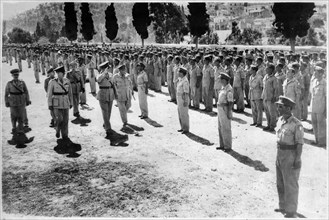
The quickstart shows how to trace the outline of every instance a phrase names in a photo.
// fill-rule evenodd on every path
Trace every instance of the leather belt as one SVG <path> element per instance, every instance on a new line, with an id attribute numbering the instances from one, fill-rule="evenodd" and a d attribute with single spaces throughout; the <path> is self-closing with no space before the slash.
<path id="1" fill-rule="evenodd" d="M 297 146 L 297 144 L 293 145 L 280 144 L 278 143 L 277 145 L 278 149 L 283 150 L 296 150 Z"/>
<path id="2" fill-rule="evenodd" d="M 229 105 L 226 103 L 219 103 L 221 104 L 217 104 L 217 105 L 222 107 L 227 106 Z"/>
<path id="3" fill-rule="evenodd" d="M 108 86 L 101 86 L 98 88 L 103 89 L 110 89 L 110 87 Z"/>
<path id="4" fill-rule="evenodd" d="M 8 92 L 12 95 L 23 95 L 25 93 L 19 92 Z"/>
<path id="5" fill-rule="evenodd" d="M 69 93 L 67 92 L 63 93 L 53 92 L 53 95 L 67 95 Z"/>

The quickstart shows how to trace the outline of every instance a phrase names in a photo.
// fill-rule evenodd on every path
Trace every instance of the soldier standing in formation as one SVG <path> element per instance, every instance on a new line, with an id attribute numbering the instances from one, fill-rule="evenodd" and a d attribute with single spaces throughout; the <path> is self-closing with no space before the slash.
<path id="1" fill-rule="evenodd" d="M 311 118 L 313 127 L 313 131 L 315 136 L 315 142 L 312 144 L 316 144 L 321 147 L 327 146 L 326 145 L 326 110 L 326 92 L 327 92 L 325 79 L 323 77 L 324 73 L 324 69 L 320 67 L 316 66 L 315 69 L 314 77 L 311 82 L 311 112 L 312 110 Z"/>
<path id="2" fill-rule="evenodd" d="M 123 124 L 123 126 L 126 126 L 128 122 L 127 115 L 128 110 L 131 106 L 132 88 L 132 84 L 129 77 L 129 74 L 126 74 L 125 69 L 125 64 L 124 66 L 123 64 L 118 67 L 119 73 L 114 75 L 113 80 L 115 88 L 117 92 L 116 97 L 117 102 Z"/>
<path id="3" fill-rule="evenodd" d="M 80 92 L 85 92 L 83 77 L 80 71 L 77 70 L 77 65 L 76 61 L 72 61 L 69 65 L 70 66 L 70 70 L 71 71 L 67 72 L 66 77 L 70 82 L 72 90 L 73 100 L 73 116 L 80 118 L 79 109 L 79 100 Z"/>
<path id="4" fill-rule="evenodd" d="M 250 99 L 252 112 L 253 122 L 251 126 L 261 127 L 262 126 L 263 114 L 263 103 L 261 98 L 263 87 L 263 77 L 259 74 L 257 74 L 258 68 L 256 65 L 251 65 L 250 68 L 250 73 L 251 75 L 249 79 L 249 97 Z"/>
<path id="5" fill-rule="evenodd" d="M 49 82 L 55 78 L 55 73 L 53 68 L 50 68 L 47 72 L 48 77 L 45 79 L 44 84 L 44 88 L 47 94 L 48 94 L 48 92 Z M 54 112 L 55 111 L 51 110 L 50 111 L 51 118 L 50 127 L 55 127 L 55 117 Z"/>
<path id="6" fill-rule="evenodd" d="M 56 130 L 56 137 L 59 138 L 61 134 L 64 141 L 70 141 L 68 134 L 69 110 L 71 107 L 72 109 L 73 101 L 72 88 L 69 80 L 63 76 L 65 72 L 64 66 L 60 66 L 54 70 L 57 74 L 57 78 L 50 81 L 48 89 L 48 102 L 49 110 L 54 111 Z"/>
<path id="7" fill-rule="evenodd" d="M 176 97 L 177 103 L 178 113 L 181 129 L 178 130 L 178 132 L 182 132 L 182 134 L 185 134 L 189 132 L 189 116 L 188 112 L 189 106 L 189 83 L 187 77 L 188 72 L 186 68 L 182 67 L 180 67 L 178 71 L 179 72 L 179 76 L 177 86 L 177 99 Z"/>
<path id="8" fill-rule="evenodd" d="M 231 150 L 232 146 L 232 138 L 231 121 L 232 117 L 233 97 L 233 89 L 231 85 L 229 84 L 230 80 L 230 76 L 229 75 L 225 73 L 221 73 L 220 75 L 221 81 L 222 86 L 219 92 L 218 99 L 217 107 L 218 109 L 218 127 L 219 135 L 220 147 L 215 148 L 219 150 L 225 150 L 223 151 L 228 152 Z"/>
<path id="9" fill-rule="evenodd" d="M 26 106 L 30 105 L 31 103 L 28 90 L 24 81 L 19 79 L 19 74 L 20 70 L 18 69 L 14 69 L 9 72 L 12 74 L 13 80 L 9 81 L 6 86 L 5 91 L 5 101 L 6 107 L 10 107 L 10 111 L 12 126 L 12 132 L 13 134 L 18 133 L 23 133 L 24 131 L 23 124 L 26 108 Z"/>
<path id="10" fill-rule="evenodd" d="M 288 98 L 289 97 L 280 96 L 279 100 L 276 104 L 280 117 L 278 121 L 277 140 L 277 154 L 276 165 L 277 187 L 279 199 L 279 208 L 274 211 L 284 213 L 286 218 L 297 218 L 297 211 L 299 188 L 298 182 L 301 166 L 301 158 L 303 142 L 303 127 L 301 123 L 291 112 L 295 106 L 295 102 Z"/>
<path id="11" fill-rule="evenodd" d="M 148 78 L 146 72 L 144 71 L 145 65 L 141 62 L 137 64 L 138 72 L 137 81 L 138 95 L 139 105 L 141 110 L 141 114 L 139 117 L 142 119 L 148 118 L 148 106 L 147 102 L 148 86 Z"/>

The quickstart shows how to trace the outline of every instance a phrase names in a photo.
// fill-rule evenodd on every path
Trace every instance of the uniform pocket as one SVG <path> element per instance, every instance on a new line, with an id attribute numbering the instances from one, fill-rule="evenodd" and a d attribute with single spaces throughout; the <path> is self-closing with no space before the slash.
<path id="1" fill-rule="evenodd" d="M 57 98 L 53 98 L 53 105 L 54 107 L 58 107 L 59 105 L 59 99 Z"/>

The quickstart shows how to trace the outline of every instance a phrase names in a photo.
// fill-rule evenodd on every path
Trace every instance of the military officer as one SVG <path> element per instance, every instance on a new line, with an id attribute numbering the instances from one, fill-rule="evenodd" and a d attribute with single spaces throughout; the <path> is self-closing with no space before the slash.
<path id="1" fill-rule="evenodd" d="M 138 72 L 137 81 L 138 93 L 139 105 L 141 110 L 141 114 L 139 117 L 142 119 L 148 118 L 148 106 L 147 102 L 148 86 L 148 78 L 146 72 L 144 71 L 145 65 L 141 62 L 137 64 Z"/>
<path id="2" fill-rule="evenodd" d="M 69 79 L 71 85 L 73 98 L 73 116 L 80 118 L 79 110 L 78 105 L 79 107 L 79 98 L 80 92 L 85 92 L 83 77 L 81 72 L 77 70 L 77 64 L 75 60 L 69 64 L 70 71 L 66 73 L 66 78 Z"/>
<path id="3" fill-rule="evenodd" d="M 162 69 L 161 60 L 158 55 L 159 54 L 155 53 L 153 59 L 154 57 L 153 63 L 154 69 L 153 67 L 154 71 L 154 87 L 156 92 L 161 92 L 161 81 Z"/>
<path id="4" fill-rule="evenodd" d="M 234 98 L 236 102 L 237 106 L 237 112 L 240 113 L 244 112 L 244 107 L 245 109 L 244 102 L 244 82 L 246 77 L 245 74 L 244 68 L 242 64 L 242 56 L 238 56 L 235 60 L 234 63 L 235 67 L 233 72 L 234 76 L 233 84 Z"/>
<path id="5" fill-rule="evenodd" d="M 190 60 L 191 68 L 189 68 L 190 84 L 190 100 L 192 103 L 192 108 L 195 109 L 199 109 L 200 105 L 200 92 L 199 88 L 201 84 L 202 77 L 200 68 L 199 67 L 196 63 L 196 59 L 194 58 L 193 58 Z"/>
<path id="6" fill-rule="evenodd" d="M 174 86 L 174 77 L 173 79 L 174 74 L 174 70 L 173 57 L 172 55 L 168 55 L 167 62 L 167 79 L 168 91 L 171 99 L 167 101 L 171 102 L 175 102 L 176 100 L 176 95 Z"/>
<path id="7" fill-rule="evenodd" d="M 48 92 L 49 82 L 55 78 L 55 73 L 53 68 L 50 68 L 47 72 L 48 77 L 45 79 L 44 84 L 44 88 L 47 94 Z M 55 125 L 55 120 L 54 122 L 55 118 L 54 111 L 52 110 L 50 110 L 51 118 L 50 126 L 48 127 L 54 127 Z"/>
<path id="8" fill-rule="evenodd" d="M 96 67 L 95 61 L 91 58 L 93 58 L 93 55 L 89 54 L 87 56 L 87 61 L 86 68 L 89 82 L 91 91 L 91 94 L 94 96 L 96 96 L 96 75 L 95 71 Z"/>
<path id="9" fill-rule="evenodd" d="M 255 64 L 250 66 L 250 71 L 251 75 L 249 79 L 249 97 L 250 99 L 252 112 L 253 122 L 251 126 L 261 127 L 262 126 L 263 114 L 263 103 L 261 98 L 263 87 L 263 78 L 261 74 L 257 74 L 258 68 Z"/>
<path id="10" fill-rule="evenodd" d="M 204 58 L 204 65 L 202 71 L 202 91 L 203 99 L 205 107 L 204 111 L 208 112 L 212 112 L 213 104 L 213 99 L 214 79 L 214 69 L 212 65 L 211 64 L 211 56 L 209 55 Z"/>
<path id="11" fill-rule="evenodd" d="M 102 114 L 104 122 L 103 126 L 106 132 L 106 136 L 105 138 L 110 140 L 111 141 L 111 145 L 119 143 L 127 140 L 129 136 L 125 135 L 120 135 L 113 131 L 111 125 L 110 120 L 112 109 L 113 101 L 115 97 L 115 93 L 113 81 L 113 74 L 108 71 L 109 63 L 110 62 L 106 61 L 102 63 L 99 66 L 100 75 L 98 76 L 97 81 L 99 85 L 99 90 L 96 97 L 99 101 L 100 106 L 102 111 Z"/>
<path id="12" fill-rule="evenodd" d="M 83 86 L 85 89 L 85 85 L 87 76 L 86 69 L 84 62 L 84 58 L 82 57 L 78 57 L 78 70 L 81 74 L 83 79 L 83 84 L 84 84 Z M 81 106 L 87 104 L 86 101 L 87 101 L 86 98 L 86 92 L 84 89 L 83 92 L 81 90 L 80 95 L 80 104 Z"/>
<path id="13" fill-rule="evenodd" d="M 132 84 L 129 77 L 129 74 L 126 74 L 125 69 L 125 65 L 122 64 L 118 67 L 119 73 L 114 75 L 113 80 L 115 88 L 117 92 L 116 97 L 117 102 L 123 124 L 123 126 L 126 126 L 128 122 L 127 116 L 127 112 L 131 106 L 132 88 Z"/>
<path id="14" fill-rule="evenodd" d="M 268 64 L 267 68 L 266 69 L 266 74 L 263 79 L 263 88 L 262 97 L 268 126 L 262 129 L 265 131 L 268 131 L 273 132 L 276 125 L 277 115 L 277 111 L 275 107 L 275 102 L 276 102 L 279 95 L 279 89 L 277 80 L 275 76 L 274 77 L 275 68 L 274 64 Z M 258 74 L 263 74 L 258 70 L 257 75 Z"/>
<path id="15" fill-rule="evenodd" d="M 9 72 L 12 74 L 13 80 L 9 81 L 6 86 L 5 91 L 5 101 L 6 107 L 10 107 L 11 120 L 12 124 L 12 133 L 20 133 L 24 132 L 23 125 L 24 115 L 26 110 L 26 106 L 30 105 L 31 103 L 28 90 L 24 81 L 19 79 L 19 74 L 20 70 L 18 69 L 14 69 Z"/>
<path id="16" fill-rule="evenodd" d="M 303 142 L 303 127 L 300 121 L 293 115 L 291 111 L 295 107 L 295 102 L 284 96 L 280 96 L 278 102 L 276 102 L 278 111 L 280 116 L 278 120 L 277 141 L 276 176 L 277 188 L 279 200 L 279 208 L 274 211 L 284 213 L 286 218 L 295 218 L 297 211 L 299 187 L 298 181 L 301 167 L 301 158 Z"/>
<path id="17" fill-rule="evenodd" d="M 218 127 L 220 143 L 220 147 L 215 148 L 219 150 L 225 150 L 223 151 L 227 152 L 231 151 L 232 145 L 232 138 L 231 121 L 232 117 L 233 97 L 233 89 L 229 82 L 231 81 L 230 77 L 229 75 L 225 73 L 221 73 L 220 75 L 221 81 L 222 86 L 219 92 L 218 99 L 217 107 L 218 109 Z"/>
<path id="18" fill-rule="evenodd" d="M 72 88 L 69 80 L 63 76 L 65 71 L 64 66 L 60 66 L 54 70 L 57 74 L 57 78 L 50 81 L 48 88 L 48 102 L 49 110 L 54 110 L 56 129 L 56 137 L 59 138 L 61 133 L 62 139 L 69 142 L 68 132 L 69 110 L 71 107 L 72 109 L 73 101 Z"/>
<path id="19" fill-rule="evenodd" d="M 189 83 L 187 77 L 188 72 L 186 68 L 182 67 L 180 67 L 178 71 L 179 72 L 179 76 L 177 86 L 177 104 L 179 120 L 181 128 L 177 131 L 183 133 L 181 134 L 185 134 L 189 132 L 189 116 L 188 112 L 189 100 Z"/>
<path id="20" fill-rule="evenodd" d="M 326 110 L 326 93 L 327 91 L 326 86 L 326 82 L 323 78 L 324 73 L 324 69 L 318 66 L 316 66 L 313 80 L 311 81 L 311 85 L 310 89 L 311 93 L 311 118 L 315 137 L 315 141 L 314 144 L 318 144 L 321 148 L 326 146 Z"/>
<path id="21" fill-rule="evenodd" d="M 40 78 L 39 74 L 40 70 L 39 67 L 39 63 L 37 54 L 34 54 L 33 57 L 33 62 L 32 60 L 33 66 L 34 74 L 36 81 L 37 84 L 40 83 Z"/>

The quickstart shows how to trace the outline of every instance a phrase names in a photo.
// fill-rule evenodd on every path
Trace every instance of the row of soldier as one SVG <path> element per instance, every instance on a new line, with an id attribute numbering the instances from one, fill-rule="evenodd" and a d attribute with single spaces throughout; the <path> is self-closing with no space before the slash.
<path id="1" fill-rule="evenodd" d="M 143 63 L 148 80 L 147 87 L 157 92 L 161 92 L 161 86 L 167 85 L 170 98 L 169 102 L 176 102 L 176 93 L 180 67 L 186 68 L 190 87 L 189 92 L 189 107 L 195 109 L 199 109 L 202 102 L 205 107 L 202 111 L 212 112 L 214 106 L 216 106 L 221 85 L 219 76 L 221 72 L 227 73 L 231 78 L 230 83 L 233 88 L 234 101 L 237 113 L 243 113 L 245 105 L 252 108 L 254 126 L 262 127 L 263 112 L 266 112 L 267 126 L 262 130 L 274 131 L 277 120 L 277 111 L 274 103 L 280 95 L 285 95 L 297 103 L 293 111 L 295 116 L 301 120 L 307 120 L 308 114 L 308 107 L 310 103 L 312 91 L 316 92 L 323 91 L 317 96 L 322 96 L 316 105 L 312 105 L 312 119 L 316 142 L 320 145 L 325 145 L 324 122 L 325 114 L 318 114 L 324 110 L 326 93 L 324 88 L 315 90 L 311 85 L 315 76 L 315 71 L 326 72 L 326 56 L 324 52 L 310 54 L 306 53 L 298 54 L 280 51 L 247 50 L 243 51 L 220 49 L 222 50 L 199 50 L 150 48 L 145 49 L 135 48 L 118 48 L 106 49 L 98 47 L 79 49 L 55 48 L 13 48 L 9 47 L 5 49 L 5 54 L 9 56 L 14 54 L 19 64 L 23 53 L 28 63 L 32 62 L 37 84 L 39 81 L 40 68 L 43 74 L 53 67 L 63 66 L 67 73 L 71 68 L 70 63 L 78 61 L 78 66 L 73 67 L 82 73 L 80 100 L 81 105 L 86 104 L 86 95 L 83 87 L 85 82 L 89 81 L 91 92 L 96 97 L 96 79 L 100 64 L 109 61 L 108 71 L 114 74 L 119 72 L 118 66 L 124 65 L 132 83 L 133 89 L 137 92 L 137 63 Z M 78 108 L 74 104 L 74 116 L 79 116 Z M 320 87 L 324 87 L 325 83 L 321 83 Z M 74 78 L 69 80 L 74 83 Z"/>
<path id="2" fill-rule="evenodd" d="M 326 138 L 326 68 L 325 53 L 320 53 L 320 59 L 315 55 L 301 54 L 285 54 L 279 51 L 274 53 L 255 50 L 249 51 L 223 51 L 212 50 L 205 53 L 185 50 L 180 51 L 174 49 L 164 50 L 151 48 L 152 51 L 137 50 L 130 54 L 117 53 L 116 48 L 111 52 L 106 50 L 101 53 L 102 62 L 97 65 L 97 58 L 87 50 L 85 55 L 80 53 L 75 53 L 70 62 L 59 58 L 57 64 L 47 70 L 49 76 L 45 81 L 45 88 L 48 94 L 48 104 L 52 117 L 56 122 L 51 124 L 56 127 L 56 138 L 62 136 L 69 144 L 68 131 L 68 119 L 69 109 L 73 107 L 73 115 L 79 118 L 78 105 L 81 97 L 81 104 L 86 104 L 85 91 L 85 82 L 89 81 L 92 93 L 99 101 L 104 121 L 103 126 L 107 133 L 106 137 L 114 143 L 118 143 L 127 140 L 127 136 L 118 134 L 111 129 L 110 119 L 113 100 L 116 99 L 124 127 L 128 124 L 127 112 L 130 107 L 134 89 L 138 91 L 138 97 L 142 114 L 141 118 L 148 118 L 147 94 L 149 87 L 157 92 L 161 92 L 161 85 L 166 82 L 171 99 L 170 102 L 177 102 L 179 119 L 181 127 L 178 131 L 184 133 L 189 133 L 189 119 L 188 112 L 189 108 L 200 109 L 200 102 L 204 103 L 205 107 L 204 111 L 211 112 L 213 108 L 213 98 L 216 102 L 218 111 L 218 125 L 220 146 L 216 148 L 230 153 L 232 146 L 232 135 L 231 124 L 233 104 L 236 103 L 236 113 L 244 112 L 245 102 L 252 107 L 253 122 L 251 126 L 262 127 L 262 115 L 265 110 L 267 125 L 263 130 L 272 131 L 277 127 L 277 146 L 278 150 L 276 164 L 277 186 L 279 198 L 279 206 L 275 211 L 283 213 L 287 217 L 296 217 L 298 200 L 299 187 L 298 182 L 301 165 L 301 157 L 303 141 L 303 127 L 299 119 L 307 120 L 307 107 L 310 101 L 312 113 L 311 117 L 316 145 L 325 146 Z M 11 108 L 12 123 L 19 117 L 19 131 L 22 127 L 25 105 L 31 104 L 25 82 L 17 80 L 20 69 L 11 70 L 14 79 L 7 84 L 5 98 L 7 107 Z M 96 97 L 96 81 L 99 85 L 99 90 Z M 24 103 L 18 107 L 16 103 Z M 58 78 L 53 78 L 56 72 Z"/>

